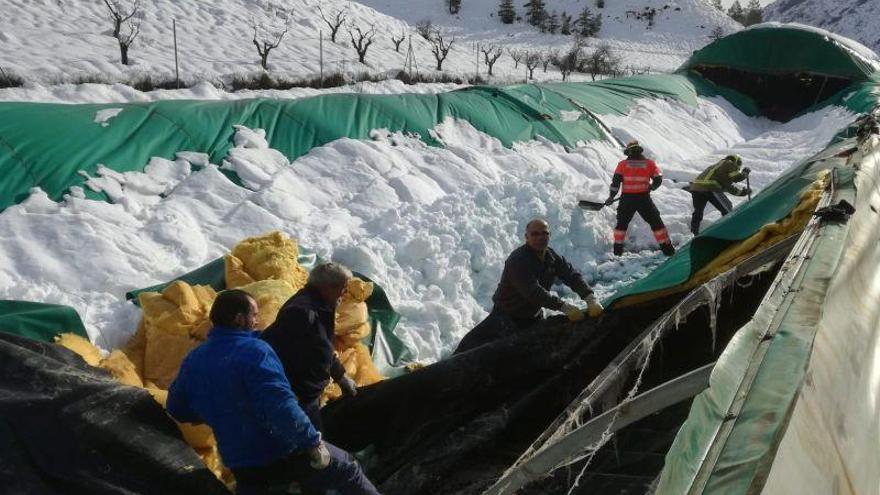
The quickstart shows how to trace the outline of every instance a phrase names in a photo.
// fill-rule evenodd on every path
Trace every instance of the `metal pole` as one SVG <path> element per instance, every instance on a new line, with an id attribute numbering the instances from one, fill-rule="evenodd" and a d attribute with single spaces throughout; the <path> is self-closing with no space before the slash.
<path id="1" fill-rule="evenodd" d="M 176 85 L 179 90 L 180 86 L 178 56 L 177 40 L 176 33 L 176 21 L 177 20 L 173 19 L 173 39 L 174 47 L 175 63 L 175 67 Z"/>
<path id="2" fill-rule="evenodd" d="M 320 77 L 321 87 L 323 87 L 324 80 L 323 61 L 323 31 L 319 29 L 319 50 L 320 54 L 319 57 L 320 73 Z"/>

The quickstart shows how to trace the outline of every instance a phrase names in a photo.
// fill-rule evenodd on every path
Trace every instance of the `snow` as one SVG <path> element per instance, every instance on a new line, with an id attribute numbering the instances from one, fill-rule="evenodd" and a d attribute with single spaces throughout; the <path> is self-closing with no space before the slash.
<path id="1" fill-rule="evenodd" d="M 166 281 L 219 257 L 245 237 L 280 228 L 323 257 L 344 263 L 380 282 L 402 319 L 396 332 L 418 351 L 418 359 L 429 363 L 451 351 L 461 336 L 486 314 L 506 256 L 521 243 L 524 224 L 534 216 L 548 219 L 553 233 L 551 246 L 573 262 L 602 296 L 641 276 L 663 261 L 647 225 L 637 219 L 630 228 L 626 254 L 620 259 L 610 257 L 613 211 L 589 212 L 576 208 L 578 198 L 605 198 L 612 168 L 621 157 L 619 151 L 606 142 L 591 142 L 568 152 L 561 146 L 544 140 L 516 143 L 512 150 L 462 121 L 450 119 L 433 128 L 432 135 L 444 144 L 433 148 L 417 138 L 377 129 L 369 140 L 338 139 L 290 163 L 276 150 L 268 149 L 263 130 L 238 127 L 234 147 L 220 165 L 208 164 L 203 150 L 181 150 L 174 161 L 153 157 L 143 173 L 117 173 L 102 166 L 86 187 L 107 192 L 113 203 L 85 199 L 78 188 L 57 204 L 37 188 L 26 201 L 0 214 L 0 298 L 68 304 L 81 313 L 92 341 L 107 349 L 121 346 L 136 329 L 140 311 L 123 299 L 126 291 Z M 818 150 L 854 116 L 839 107 L 826 108 L 784 124 L 746 117 L 722 99 L 702 99 L 696 108 L 676 101 L 640 100 L 626 116 L 603 118 L 617 139 L 638 138 L 671 178 L 687 179 L 725 154 L 739 153 L 753 170 L 752 187 L 761 189 L 799 158 Z M 689 239 L 690 196 L 668 181 L 653 195 L 676 245 Z M 220 167 L 235 170 L 244 181 L 237 187 L 220 171 Z M 712 210 L 705 222 L 715 221 L 719 215 Z M 574 295 L 560 288 L 560 293 L 576 302 Z"/>
<path id="2" fill-rule="evenodd" d="M 875 51 L 880 52 L 880 25 L 877 21 L 880 17 L 880 3 L 875 0 L 778 0 L 765 8 L 764 19 L 770 21 L 802 23 L 824 29 L 852 39 Z"/>
<path id="3" fill-rule="evenodd" d="M 269 54 L 269 70 L 274 77 L 291 78 L 319 75 L 321 55 L 318 32 L 324 31 L 324 72 L 394 74 L 405 66 L 407 41 L 396 51 L 390 37 L 402 33 L 410 34 L 417 67 L 422 72 L 432 72 L 435 62 L 428 42 L 414 32 L 414 24 L 427 17 L 456 36 L 456 41 L 443 69 L 458 74 L 486 73 L 486 67 L 477 65 L 476 43 L 495 43 L 504 47 L 542 50 L 550 47 L 567 48 L 572 44 L 572 36 L 542 34 L 522 22 L 507 27 L 496 19 L 497 0 L 466 0 L 461 15 L 453 16 L 445 13 L 439 0 L 410 0 L 404 9 L 398 0 L 366 0 L 360 3 L 343 0 L 298 0 L 293 4 L 268 0 L 144 0 L 136 18 L 141 31 L 130 50 L 131 66 L 120 65 L 118 44 L 111 35 L 112 25 L 104 2 L 75 0 L 6 0 L 5 11 L 16 13 L 0 17 L 0 68 L 22 76 L 29 84 L 47 86 L 84 79 L 96 79 L 111 82 L 133 81 L 149 76 L 155 81 L 174 79 L 175 67 L 172 22 L 176 20 L 180 75 L 184 81 L 229 84 L 235 76 L 260 74 L 259 58 L 252 43 L 252 20 L 267 26 L 275 24 L 289 11 L 290 30 L 278 48 Z M 708 34 L 716 24 L 731 33 L 740 26 L 701 0 L 614 0 L 603 11 L 605 17 L 600 39 L 609 42 L 624 58 L 624 65 L 654 70 L 666 70 L 678 67 L 691 52 L 708 42 Z M 367 54 L 366 65 L 359 63 L 350 42 L 347 25 L 340 29 L 336 42 L 330 42 L 328 26 L 320 19 L 319 6 L 329 15 L 345 9 L 349 23 L 365 28 L 373 25 L 378 33 Z M 495 66 L 495 81 L 522 81 L 526 71 L 505 54 Z M 640 10 L 647 5 L 659 9 L 654 28 L 648 29 L 645 21 L 626 17 L 626 10 Z M 547 9 L 576 15 L 582 7 L 577 0 L 549 0 Z M 114 88 L 116 101 L 136 99 L 131 89 Z M 560 74 L 552 69 L 547 73 L 536 71 L 538 79 L 560 80 Z M 212 98 L 215 90 L 202 87 L 196 90 Z M 37 86 L 31 90 L 48 98 L 47 90 Z M 81 89 L 69 86 L 65 91 L 78 94 Z M 133 0 L 119 0 L 128 9 Z"/>
<path id="4" fill-rule="evenodd" d="M 109 109 L 104 109 L 97 112 L 94 121 L 95 123 L 99 123 L 102 127 L 109 127 L 109 121 L 115 117 L 124 110 L 121 108 L 107 108 Z"/>

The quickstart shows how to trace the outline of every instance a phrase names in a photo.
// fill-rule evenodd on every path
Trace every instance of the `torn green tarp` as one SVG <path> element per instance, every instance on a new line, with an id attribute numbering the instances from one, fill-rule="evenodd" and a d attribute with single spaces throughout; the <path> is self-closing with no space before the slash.
<path id="1" fill-rule="evenodd" d="M 79 315 L 73 308 L 67 306 L 26 301 L 0 300 L 0 332 L 8 333 L 46 342 L 54 342 L 54 337 L 62 333 L 74 333 L 87 339 L 89 338 Z"/>
<path id="2" fill-rule="evenodd" d="M 712 373 L 709 388 L 694 399 L 689 415 L 667 454 L 656 493 L 697 494 L 733 493 L 760 493 L 803 382 L 828 285 L 846 248 L 847 224 L 824 223 L 817 232 L 807 233 L 814 240 L 812 244 L 801 242 L 780 272 L 780 281 L 767 295 L 751 321 L 738 331 L 718 361 Z M 834 175 L 834 203 L 842 199 L 854 203 L 853 169 L 837 169 Z"/>
<path id="3" fill-rule="evenodd" d="M 374 288 L 372 294 L 366 301 L 372 332 L 368 344 L 375 364 L 384 372 L 415 359 L 415 353 L 393 332 L 400 319 L 400 315 L 394 310 L 382 287 L 365 275 L 355 272 L 355 276 L 369 282 L 373 282 Z M 128 292 L 125 297 L 138 305 L 138 295 L 143 292 L 162 292 L 167 286 L 176 281 L 183 281 L 191 285 L 208 285 L 218 292 L 226 288 L 225 277 L 225 263 L 223 258 L 218 258 L 204 266 L 164 283 Z M 301 247 L 298 263 L 308 271 L 321 261 L 315 254 Z"/>
<path id="4" fill-rule="evenodd" d="M 804 72 L 866 82 L 880 66 L 877 56 L 868 49 L 852 41 L 817 28 L 793 24 L 765 23 L 748 28 L 717 40 L 697 51 L 683 64 L 680 70 L 688 70 L 698 66 L 728 67 L 752 73 L 783 74 Z"/>
<path id="5" fill-rule="evenodd" d="M 374 129 L 417 134 L 429 144 L 437 144 L 430 131 L 447 118 L 462 119 L 508 146 L 540 136 L 568 147 L 608 137 L 593 115 L 609 113 L 624 114 L 637 98 L 676 98 L 694 105 L 698 94 L 711 96 L 722 92 L 745 111 L 749 111 L 749 99 L 718 88 L 694 76 L 669 75 L 649 75 L 597 82 L 506 86 L 476 86 L 446 93 L 389 95 L 335 94 L 292 100 L 259 99 L 228 101 L 160 101 L 140 103 L 67 105 L 11 102 L 0 104 L 0 170 L 4 178 L 0 183 L 0 210 L 25 200 L 33 187 L 41 187 L 53 200 L 61 200 L 71 186 L 83 186 L 87 176 L 97 176 L 100 164 L 117 172 L 142 171 L 152 156 L 173 160 L 177 151 L 207 152 L 212 163 L 221 163 L 230 148 L 236 125 L 265 129 L 268 143 L 292 161 L 312 149 L 340 138 L 368 139 Z M 101 196 L 86 189 L 91 198 Z"/>

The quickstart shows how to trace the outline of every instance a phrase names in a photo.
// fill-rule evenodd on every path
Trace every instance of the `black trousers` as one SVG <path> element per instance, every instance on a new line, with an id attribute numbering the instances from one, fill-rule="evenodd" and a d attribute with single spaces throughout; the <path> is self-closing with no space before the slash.
<path id="1" fill-rule="evenodd" d="M 616 230 L 625 232 L 628 228 L 628 225 L 637 213 L 648 223 L 653 232 L 665 228 L 665 226 L 656 207 L 649 194 L 624 194 L 621 198 L 617 211 L 617 219 Z"/>
<path id="2" fill-rule="evenodd" d="M 691 222 L 691 230 L 694 235 L 698 235 L 706 204 L 710 203 L 720 212 L 722 216 L 726 215 L 732 211 L 732 203 L 723 192 L 696 191 L 692 191 L 693 212 Z"/>
<path id="3" fill-rule="evenodd" d="M 453 354 L 457 354 L 512 335 L 519 331 L 529 327 L 533 325 L 541 319 L 540 312 L 535 317 L 529 318 L 514 318 L 508 315 L 499 309 L 493 308 L 489 315 L 469 332 L 460 342 Z"/>

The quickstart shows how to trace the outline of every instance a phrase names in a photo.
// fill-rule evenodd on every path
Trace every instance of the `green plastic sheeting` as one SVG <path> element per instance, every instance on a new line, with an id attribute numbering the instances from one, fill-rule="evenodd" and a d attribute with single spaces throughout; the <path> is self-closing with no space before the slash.
<path id="1" fill-rule="evenodd" d="M 415 359 L 415 353 L 393 332 L 400 319 L 400 315 L 394 310 L 383 289 L 365 275 L 355 272 L 355 276 L 374 284 L 374 289 L 371 295 L 366 301 L 372 332 L 369 344 L 375 363 L 385 371 Z M 139 305 L 138 295 L 143 292 L 162 292 L 167 286 L 176 281 L 183 281 L 191 285 L 208 285 L 218 292 L 226 289 L 225 276 L 225 263 L 223 258 L 219 258 L 199 268 L 165 283 L 131 291 L 126 294 L 126 298 Z M 321 262 L 315 254 L 301 247 L 298 263 L 308 270 Z"/>
<path id="2" fill-rule="evenodd" d="M 270 146 L 293 160 L 320 146 L 340 138 L 368 139 L 372 130 L 380 128 L 419 135 L 430 144 L 436 144 L 429 131 L 448 117 L 466 120 L 476 128 L 498 139 L 506 146 L 540 136 L 569 147 L 608 136 L 592 115 L 609 113 L 624 114 L 637 98 L 675 98 L 695 105 L 697 96 L 723 94 L 748 113 L 749 98 L 715 87 L 694 75 L 649 75 L 590 83 L 574 83 L 488 87 L 472 87 L 447 93 L 390 95 L 334 94 L 294 100 L 182 101 L 162 101 L 143 103 L 66 105 L 62 104 L 0 103 L 0 191 L 0 210 L 25 200 L 33 187 L 40 187 L 54 200 L 60 200 L 71 186 L 82 186 L 86 179 L 83 175 L 96 176 L 100 164 L 118 172 L 142 171 L 152 156 L 173 159 L 178 151 L 207 152 L 212 163 L 221 163 L 229 151 L 236 125 L 265 129 Z"/>
<path id="3" fill-rule="evenodd" d="M 859 49 L 850 46 L 850 41 L 819 29 L 793 25 L 782 25 L 770 23 L 751 27 L 720 39 L 695 52 L 682 66 L 683 71 L 699 66 L 728 67 L 754 73 L 781 74 L 806 72 L 858 81 L 867 81 L 877 69 L 879 63 L 876 57 L 863 47 Z"/>
<path id="4" fill-rule="evenodd" d="M 846 223 L 825 223 L 814 235 L 815 243 L 802 248 L 780 272 L 783 282 L 771 289 L 751 321 L 738 331 L 717 362 L 708 388 L 694 399 L 689 415 L 668 452 L 656 493 L 683 494 L 735 494 L 760 493 L 804 380 L 827 288 L 845 248 Z M 835 169 L 833 205 L 842 199 L 855 204 L 852 169 Z"/>
<path id="5" fill-rule="evenodd" d="M 47 342 L 54 342 L 54 337 L 62 333 L 73 333 L 88 339 L 84 326 L 77 312 L 72 308 L 67 306 L 24 301 L 0 300 L 0 331 Z"/>

